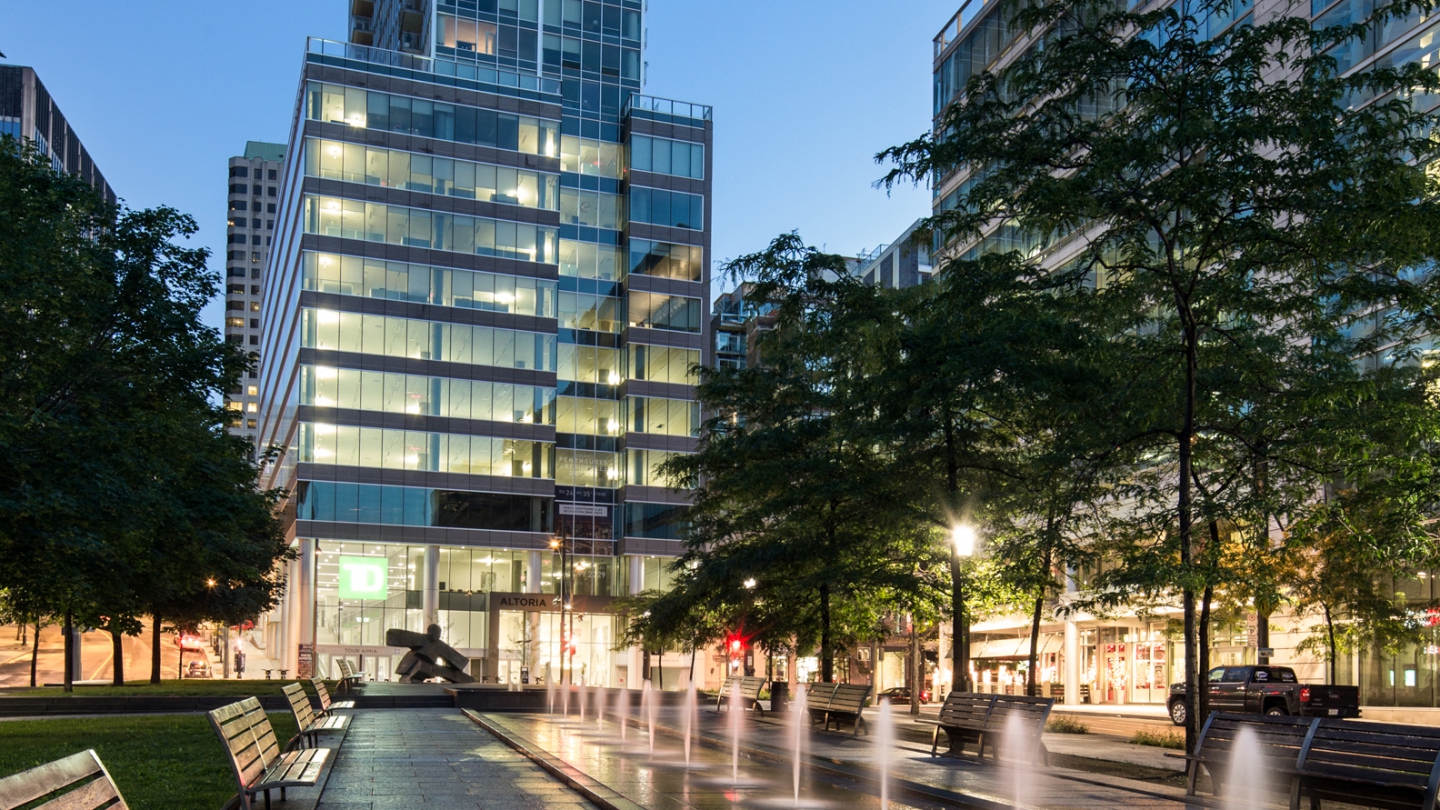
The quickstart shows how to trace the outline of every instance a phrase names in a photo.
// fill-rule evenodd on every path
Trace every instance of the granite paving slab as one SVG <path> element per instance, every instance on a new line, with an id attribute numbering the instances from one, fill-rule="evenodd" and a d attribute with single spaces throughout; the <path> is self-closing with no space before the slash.
<path id="1" fill-rule="evenodd" d="M 504 808 L 508 810 L 599 810 L 587 801 L 453 709 L 398 709 L 356 712 L 316 810 L 408 810 L 415 807 L 474 808 Z"/>

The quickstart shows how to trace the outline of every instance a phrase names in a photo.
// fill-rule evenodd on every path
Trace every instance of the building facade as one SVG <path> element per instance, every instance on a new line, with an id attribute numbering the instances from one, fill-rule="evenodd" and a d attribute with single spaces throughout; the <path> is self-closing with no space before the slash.
<path id="1" fill-rule="evenodd" d="M 22 66 L 0 65 L 0 135 L 30 140 L 50 160 L 53 168 L 82 178 L 96 189 L 111 203 L 117 202 L 117 197 L 92 159 L 88 151 L 32 68 Z"/>
<path id="2" fill-rule="evenodd" d="M 1048 617 L 1041 627 L 1040 680 L 1072 703 L 1085 698 L 1094 703 L 1165 703 L 1167 684 L 1183 679 L 1186 648 L 1176 629 L 1179 607 L 1153 607 L 1102 617 L 1076 613 Z M 1366 717 L 1434 721 L 1429 711 L 1440 710 L 1440 613 L 1434 609 L 1436 571 L 1414 580 L 1398 580 L 1377 571 L 1398 601 L 1408 603 L 1425 640 L 1398 651 L 1373 649 L 1337 656 L 1337 681 L 1359 686 Z M 1001 5 L 993 0 L 967 0 L 933 40 L 933 113 L 936 121 L 975 73 L 1002 68 L 1025 52 L 1018 33 L 1007 26 Z M 1399 68 L 1410 63 L 1434 64 L 1440 26 L 1434 18 L 1416 10 L 1406 18 L 1393 20 L 1336 56 L 1343 71 L 1362 71 L 1378 64 Z M 972 668 L 977 685 L 986 690 L 1013 690 L 1023 681 L 1028 653 L 1029 617 L 995 617 L 972 628 Z M 1308 14 L 1314 26 L 1327 27 L 1365 18 L 1353 0 L 1320 0 L 1302 7 L 1272 0 L 1244 0 L 1225 9 L 1223 15 L 1204 21 L 1212 33 L 1296 13 Z M 1294 667 L 1303 681 L 1323 682 L 1328 676 L 1326 662 L 1301 647 L 1319 631 L 1320 617 L 1279 613 L 1269 618 L 1269 662 Z M 933 245 L 937 256 L 974 255 L 993 250 L 1021 249 L 1048 267 L 1061 267 L 1083 249 L 1082 240 L 1057 240 L 1052 246 L 1020 242 L 1015 233 L 1003 225 L 977 242 Z M 1258 616 L 1212 626 L 1211 666 L 1255 664 L 1259 653 Z M 972 180 L 963 166 L 933 181 L 933 207 L 936 214 L 956 207 Z M 1068 583 L 1072 594 L 1085 588 L 1085 576 L 1079 572 Z M 1437 99 L 1417 93 L 1415 101 L 1433 106 Z M 1155 0 L 1147 5 L 1159 7 L 1174 0 Z"/>
<path id="3" fill-rule="evenodd" d="M 692 452 L 700 420 L 693 371 L 710 360 L 708 301 L 713 130 L 710 107 L 642 96 L 643 5 L 639 0 L 449 3 L 416 0 L 351 4 L 351 43 L 310 40 L 284 163 L 275 237 L 263 282 L 259 441 L 286 449 L 266 473 L 266 483 L 293 492 L 285 517 L 301 556 L 289 573 L 293 585 L 264 633 L 292 668 L 325 672 L 337 656 L 364 657 L 367 671 L 386 678 L 402 651 L 384 646 L 385 630 L 440 625 L 445 640 L 470 658 L 476 679 L 510 683 L 567 680 L 611 686 L 638 685 L 645 663 L 638 651 L 614 652 L 624 621 L 609 605 L 617 597 L 665 585 L 662 560 L 677 555 L 690 494 L 672 490 L 655 470 L 671 454 Z"/>
<path id="4" fill-rule="evenodd" d="M 882 244 L 858 257 L 854 275 L 864 283 L 887 289 L 903 289 L 929 282 L 933 276 L 929 245 L 916 237 L 921 228 L 924 220 L 917 220 L 890 244 Z"/>
<path id="5" fill-rule="evenodd" d="M 225 340 L 242 347 L 252 357 L 254 365 L 243 376 L 238 387 L 226 393 L 225 406 L 231 417 L 230 430 L 254 443 L 258 432 L 259 408 L 259 362 L 263 355 L 260 344 L 263 276 L 273 237 L 279 201 L 280 177 L 284 167 L 285 144 L 249 141 L 242 155 L 229 158 L 227 182 L 227 243 L 225 255 Z"/>

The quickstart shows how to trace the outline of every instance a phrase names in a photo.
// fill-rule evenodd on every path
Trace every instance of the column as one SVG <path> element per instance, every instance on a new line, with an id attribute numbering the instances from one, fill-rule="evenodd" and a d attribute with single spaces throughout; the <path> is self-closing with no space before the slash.
<path id="1" fill-rule="evenodd" d="M 540 640 L 541 624 L 541 614 L 537 611 L 531 611 L 526 614 L 527 632 L 529 642 L 524 665 L 529 668 L 530 682 L 535 683 L 536 679 L 545 675 L 539 670 L 542 653 Z M 542 593 L 543 579 L 543 561 L 541 552 L 536 549 L 528 553 L 527 560 L 526 593 L 537 594 Z"/>
<path id="2" fill-rule="evenodd" d="M 426 633 L 431 625 L 435 625 L 439 623 L 438 613 L 439 609 L 439 545 L 427 545 L 425 549 L 423 586 L 423 610 L 422 623 Z"/>
<path id="3" fill-rule="evenodd" d="M 1076 623 L 1067 616 L 1064 626 L 1064 701 L 1065 705 L 1079 705 L 1081 700 L 1079 632 Z M 1074 570 L 1067 571 L 1065 583 L 1067 601 L 1077 593 L 1077 585 L 1074 578 Z"/>
<path id="4" fill-rule="evenodd" d="M 315 658 L 315 609 L 316 605 L 315 570 L 315 561 L 316 539 L 303 537 L 300 541 L 299 578 L 299 587 L 296 595 L 300 645 L 308 645 L 310 650 L 310 673 L 302 671 L 306 662 L 298 659 L 298 647 L 294 675 L 300 678 L 309 677 L 314 674 Z"/>
<path id="5" fill-rule="evenodd" d="M 630 688 L 639 689 L 643 688 L 643 649 L 638 645 L 631 645 L 627 654 L 627 681 L 626 686 Z M 637 595 L 644 590 L 644 556 L 632 555 L 628 559 L 629 578 L 628 591 L 631 596 Z"/>
<path id="6" fill-rule="evenodd" d="M 284 615 L 280 635 L 280 644 L 275 657 L 279 667 L 295 671 L 296 651 L 300 642 L 298 601 L 299 583 L 299 560 L 290 560 L 287 564 L 287 582 L 284 600 Z"/>

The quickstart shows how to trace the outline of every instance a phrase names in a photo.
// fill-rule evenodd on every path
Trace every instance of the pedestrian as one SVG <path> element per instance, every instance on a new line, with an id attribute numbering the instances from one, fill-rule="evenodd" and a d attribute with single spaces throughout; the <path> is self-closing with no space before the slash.
<path id="1" fill-rule="evenodd" d="M 238 679 L 242 678 L 245 666 L 245 660 L 246 656 L 243 651 L 237 650 L 235 654 L 235 668 L 236 678 Z"/>

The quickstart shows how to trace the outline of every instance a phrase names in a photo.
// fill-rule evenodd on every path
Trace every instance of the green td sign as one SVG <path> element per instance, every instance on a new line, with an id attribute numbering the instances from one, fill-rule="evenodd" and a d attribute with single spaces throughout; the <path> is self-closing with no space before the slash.
<path id="1" fill-rule="evenodd" d="M 341 556 L 339 564 L 339 597 L 343 599 L 384 599 L 387 595 L 387 559 L 382 557 Z"/>

